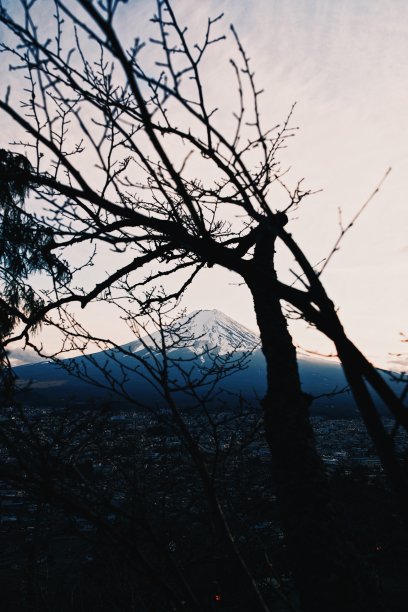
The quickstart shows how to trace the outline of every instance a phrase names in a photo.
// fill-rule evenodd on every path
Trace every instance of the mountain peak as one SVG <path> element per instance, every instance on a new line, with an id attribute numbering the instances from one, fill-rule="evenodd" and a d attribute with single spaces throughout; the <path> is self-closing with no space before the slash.
<path id="1" fill-rule="evenodd" d="M 185 318 L 189 323 L 191 333 L 195 339 L 192 349 L 195 352 L 200 352 L 206 348 L 211 349 L 216 349 L 221 355 L 233 351 L 252 351 L 260 342 L 258 335 L 217 309 L 212 310 L 197 310 L 186 316 Z"/>
<path id="2" fill-rule="evenodd" d="M 177 321 L 175 325 L 174 336 L 179 335 L 182 328 L 182 336 L 190 338 L 180 342 L 180 347 L 174 346 L 173 349 L 182 348 L 188 349 L 197 354 L 201 353 L 207 350 L 213 350 L 220 354 L 225 354 L 236 351 L 251 351 L 258 346 L 260 341 L 258 335 L 217 309 L 208 310 L 204 309 L 194 311 Z M 143 350 L 143 344 L 153 345 L 156 339 L 159 340 L 159 332 L 154 332 L 150 338 L 142 338 L 124 346 L 128 351 L 135 352 Z M 169 336 L 172 337 L 172 330 L 168 330 Z"/>

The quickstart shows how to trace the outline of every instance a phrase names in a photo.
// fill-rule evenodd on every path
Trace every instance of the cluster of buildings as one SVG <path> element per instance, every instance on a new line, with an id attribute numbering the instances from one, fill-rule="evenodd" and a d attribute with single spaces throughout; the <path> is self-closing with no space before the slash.
<path id="1" fill-rule="evenodd" d="M 93 411 L 79 405 L 58 411 L 53 407 L 27 407 L 23 413 L 15 413 L 12 408 L 4 411 L 1 424 L 9 433 L 21 431 L 24 441 L 8 446 L 4 442 L 0 448 L 0 459 L 3 465 L 15 469 L 19 464 L 19 454 L 32 453 L 32 471 L 44 469 L 44 490 L 40 481 L 35 484 L 29 471 L 16 482 L 3 478 L 0 482 L 0 566 L 4 575 L 15 576 L 28 573 L 44 576 L 51 571 L 63 577 L 67 563 L 86 566 L 95 561 L 95 546 L 102 531 L 131 529 L 132 517 L 148 516 L 151 526 L 157 525 L 161 533 L 168 533 L 169 550 L 176 555 L 202 538 L 203 529 L 208 527 L 207 504 L 201 478 L 180 427 L 168 411 L 134 412 L 123 407 L 113 410 Z M 224 409 L 203 414 L 185 410 L 183 420 L 211 474 L 213 486 L 240 544 L 250 556 L 258 550 L 260 540 L 264 549 L 273 550 L 275 556 L 284 555 L 284 539 L 280 524 L 276 497 L 271 477 L 270 457 L 257 413 L 246 412 L 238 413 Z M 336 473 L 351 474 L 356 467 L 370 480 L 384 478 L 378 458 L 362 423 L 356 419 L 331 419 L 324 417 L 312 417 L 317 446 L 330 477 Z M 401 432 L 395 431 L 395 445 L 402 454 L 407 442 Z M 391 430 L 395 424 L 385 419 L 385 426 Z M 53 498 L 52 487 L 58 492 Z"/>

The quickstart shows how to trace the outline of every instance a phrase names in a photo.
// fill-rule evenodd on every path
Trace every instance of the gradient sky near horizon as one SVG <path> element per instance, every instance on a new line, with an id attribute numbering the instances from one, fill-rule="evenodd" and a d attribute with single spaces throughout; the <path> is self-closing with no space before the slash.
<path id="1" fill-rule="evenodd" d="M 281 156 L 283 165 L 290 166 L 289 181 L 304 177 L 306 186 L 320 191 L 306 202 L 289 226 L 313 264 L 319 262 L 328 254 L 338 235 L 338 207 L 342 209 L 343 223 L 347 223 L 380 181 L 389 166 L 391 173 L 356 225 L 345 237 L 340 250 L 333 258 L 322 277 L 329 294 L 339 308 L 340 316 L 350 337 L 379 366 L 403 367 L 404 358 L 389 353 L 403 353 L 400 332 L 407 331 L 408 180 L 408 3 L 404 0 L 231 0 L 174 0 L 174 7 L 181 21 L 187 22 L 194 33 L 204 26 L 207 16 L 225 12 L 222 28 L 228 33 L 229 24 L 233 22 L 249 55 L 259 84 L 265 91 L 262 97 L 262 114 L 271 125 L 283 120 L 293 103 L 297 102 L 292 124 L 301 128 Z M 187 291 L 183 304 L 187 309 L 216 308 L 254 330 L 256 326 L 250 295 L 231 274 L 215 268 L 203 272 Z M 148 18 L 155 8 L 152 0 L 131 0 L 121 8 L 118 26 L 125 37 L 146 36 Z M 213 55 L 214 59 L 212 87 L 225 103 L 233 93 L 224 86 L 223 70 L 229 70 L 228 62 L 234 43 L 229 35 Z M 331 346 L 321 335 L 299 322 L 291 324 L 296 343 L 305 348 L 331 353 Z M 118 334 L 118 342 L 128 340 L 128 333 L 112 324 L 112 334 Z M 106 321 L 95 310 L 92 319 L 102 329 L 106 329 Z"/>

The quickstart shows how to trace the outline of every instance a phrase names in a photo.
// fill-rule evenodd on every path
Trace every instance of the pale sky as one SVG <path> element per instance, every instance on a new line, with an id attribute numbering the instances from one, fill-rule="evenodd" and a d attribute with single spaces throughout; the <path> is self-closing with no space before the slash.
<path id="1" fill-rule="evenodd" d="M 323 276 L 324 283 L 339 309 L 340 315 L 351 338 L 377 363 L 383 365 L 391 359 L 387 353 L 403 351 L 399 335 L 407 327 L 408 182 L 408 2 L 396 0 L 253 0 L 249 2 L 226 0 L 222 2 L 201 2 L 201 11 L 206 6 L 220 7 L 225 13 L 227 22 L 233 21 L 239 31 L 265 93 L 263 110 L 279 122 L 293 102 L 298 102 L 293 122 L 301 128 L 283 155 L 295 178 L 305 177 L 306 185 L 323 191 L 308 200 L 290 229 L 312 261 L 317 263 L 328 253 L 338 234 L 338 206 L 342 207 L 344 223 L 348 221 L 377 185 L 388 167 L 392 165 L 392 171 L 380 192 L 344 240 L 341 250 L 332 260 Z M 231 286 L 225 293 L 225 275 L 220 273 L 215 282 L 208 271 L 205 278 L 216 285 L 213 298 L 209 300 L 203 279 L 189 293 L 186 300 L 195 308 L 205 301 L 211 307 L 217 307 L 251 327 L 256 326 L 250 300 L 243 289 Z M 294 333 L 296 342 L 307 347 L 330 351 L 330 345 L 322 342 L 320 335 L 308 333 L 297 325 Z M 180 1 L 187 8 L 192 3 Z"/>
<path id="2" fill-rule="evenodd" d="M 251 59 L 258 83 L 263 88 L 262 111 L 267 124 L 282 122 L 295 100 L 297 104 L 292 124 L 301 128 L 282 155 L 283 164 L 291 167 L 288 182 L 304 177 L 306 186 L 322 192 L 308 199 L 289 228 L 313 263 L 319 262 L 328 254 L 338 235 L 338 206 L 342 209 L 344 224 L 349 220 L 377 185 L 390 165 L 393 170 L 379 193 L 344 240 L 340 252 L 335 255 L 322 277 L 329 294 L 339 308 L 340 316 L 351 339 L 378 365 L 397 365 L 389 354 L 404 352 L 399 333 L 407 330 L 408 174 L 408 3 L 404 0 L 205 0 L 174 0 L 174 7 L 181 19 L 189 23 L 192 33 L 204 25 L 207 16 L 225 12 L 222 28 L 229 36 L 219 47 L 206 65 L 211 98 L 221 97 L 224 105 L 235 104 L 234 91 L 227 86 L 230 69 L 228 61 L 234 50 L 228 27 L 233 22 Z M 214 267 L 202 273 L 187 292 L 183 304 L 188 309 L 217 308 L 253 330 L 256 326 L 250 295 L 245 288 L 236 284 L 240 280 Z M 153 0 L 130 0 L 123 8 L 119 27 L 127 39 L 138 35 L 145 39 L 149 30 L 148 18 L 154 7 Z M 330 344 L 300 323 L 292 326 L 295 342 L 306 348 L 331 352 Z M 95 327 L 106 333 L 106 312 L 99 306 L 87 315 Z M 111 332 L 120 342 L 129 340 L 129 332 L 112 320 Z M 10 129 L 7 125 L 0 140 L 0 146 L 7 146 Z M 50 0 L 39 0 L 44 5 L 54 5 Z"/>

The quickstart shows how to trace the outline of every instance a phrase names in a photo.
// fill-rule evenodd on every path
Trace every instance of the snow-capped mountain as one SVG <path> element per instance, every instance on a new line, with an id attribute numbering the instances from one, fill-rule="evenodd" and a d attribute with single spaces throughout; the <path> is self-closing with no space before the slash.
<path id="1" fill-rule="evenodd" d="M 260 339 L 258 335 L 229 317 L 220 311 L 215 310 L 199 310 L 192 313 L 190 326 L 191 332 L 195 339 L 192 349 L 196 352 L 201 352 L 204 348 L 211 349 L 217 348 L 219 354 L 223 354 L 235 351 L 251 351 L 258 347 L 260 343 Z"/>
<path id="2" fill-rule="evenodd" d="M 260 343 L 259 336 L 255 333 L 218 310 L 197 310 L 183 317 L 174 323 L 173 327 L 167 328 L 165 332 L 166 340 L 170 350 L 181 349 L 187 349 L 198 355 L 208 351 L 214 351 L 221 355 L 238 351 L 243 352 L 252 351 L 258 347 Z M 150 335 L 122 346 L 126 350 L 135 353 L 143 350 L 145 346 L 152 348 L 156 345 L 160 345 L 160 332 L 155 332 Z"/>
<path id="3" fill-rule="evenodd" d="M 112 390 L 116 384 L 121 388 L 125 388 L 128 395 L 146 404 L 154 400 L 154 391 L 150 383 L 148 369 L 139 358 L 145 359 L 144 364 L 154 363 L 154 346 L 160 347 L 160 334 L 156 332 L 123 345 L 122 350 L 113 349 L 65 360 L 62 366 L 49 362 L 42 362 L 13 368 L 23 387 L 28 382 L 27 401 L 41 403 L 64 403 L 68 400 L 83 402 L 99 401 L 114 394 Z M 222 389 L 232 398 L 239 394 L 252 398 L 261 398 L 266 389 L 266 367 L 258 335 L 218 310 L 198 310 L 177 321 L 166 333 L 166 343 L 170 351 L 182 351 L 179 355 L 173 355 L 175 364 L 174 376 L 179 376 L 181 366 L 192 372 L 195 367 L 200 372 L 212 364 L 210 353 L 220 355 L 235 353 L 250 353 L 243 367 L 239 368 L 222 380 Z M 344 388 L 346 383 L 340 364 L 298 355 L 299 370 L 303 388 L 308 393 L 321 397 L 313 405 L 313 410 L 325 414 L 351 414 L 355 412 L 354 404 L 347 393 L 331 396 L 331 392 Z M 87 377 L 78 378 L 78 374 L 86 373 Z M 131 353 L 138 357 L 133 361 Z"/>

